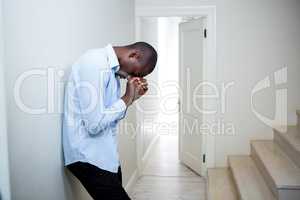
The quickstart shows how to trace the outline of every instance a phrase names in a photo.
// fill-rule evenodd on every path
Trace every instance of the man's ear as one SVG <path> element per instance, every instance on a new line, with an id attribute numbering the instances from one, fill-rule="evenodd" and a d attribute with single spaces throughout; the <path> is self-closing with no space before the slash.
<path id="1" fill-rule="evenodd" d="M 140 52 L 137 50 L 134 49 L 130 51 L 129 58 L 133 58 L 138 59 L 140 58 Z"/>

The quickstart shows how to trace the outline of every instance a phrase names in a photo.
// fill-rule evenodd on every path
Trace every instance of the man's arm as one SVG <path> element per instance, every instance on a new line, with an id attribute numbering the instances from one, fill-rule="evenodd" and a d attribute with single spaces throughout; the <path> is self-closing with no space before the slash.
<path id="1" fill-rule="evenodd" d="M 78 93 L 80 108 L 80 113 L 82 120 L 83 124 L 87 131 L 91 135 L 95 135 L 99 134 L 113 123 L 117 122 L 117 121 L 122 119 L 125 115 L 127 108 L 127 106 L 123 100 L 119 99 L 114 102 L 110 105 L 106 106 L 104 101 L 106 93 L 105 90 L 107 82 L 108 83 L 111 71 L 100 70 L 96 67 L 92 66 L 84 66 L 79 70 L 78 75 L 79 79 L 77 84 L 76 89 Z"/>
<path id="2" fill-rule="evenodd" d="M 138 97 L 136 97 L 140 87 L 137 83 L 135 79 L 128 80 L 126 91 L 123 97 L 114 102 L 109 106 L 105 106 L 104 102 L 105 94 L 106 96 L 105 89 L 106 85 L 110 76 L 109 71 L 100 70 L 96 73 L 94 67 L 87 66 L 80 70 L 79 75 L 80 78 L 79 87 L 77 85 L 78 94 L 80 103 L 81 111 L 81 116 L 85 127 L 87 131 L 90 135 L 96 135 L 100 133 L 112 124 L 124 118 L 128 106 L 132 104 Z"/>

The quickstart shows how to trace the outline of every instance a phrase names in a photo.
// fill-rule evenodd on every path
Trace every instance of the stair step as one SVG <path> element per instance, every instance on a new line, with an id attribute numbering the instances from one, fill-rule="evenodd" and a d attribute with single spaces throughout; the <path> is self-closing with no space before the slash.
<path id="1" fill-rule="evenodd" d="M 211 200 L 225 200 L 223 199 L 230 200 L 238 200 L 238 196 L 237 193 L 232 177 L 230 170 L 227 168 L 211 168 L 213 169 L 208 169 L 208 199 Z"/>
<path id="2" fill-rule="evenodd" d="M 300 168 L 291 160 L 289 158 L 277 144 L 272 141 L 252 141 L 251 148 L 252 156 L 257 166 L 260 170 L 267 183 L 275 195 L 279 199 L 283 199 L 282 196 L 289 196 L 289 200 L 292 200 L 294 196 L 299 200 L 300 194 Z"/>
<path id="3" fill-rule="evenodd" d="M 249 156 L 229 156 L 229 165 L 233 175 L 233 178 L 237 187 L 238 192 L 241 200 L 275 200 L 275 198 L 271 191 L 268 187 L 251 157 Z"/>
<path id="4" fill-rule="evenodd" d="M 287 131 L 288 132 L 281 132 L 280 130 L 274 129 L 274 140 L 282 149 L 289 157 L 290 159 L 294 161 L 297 166 L 300 167 L 300 138 L 299 129 L 295 126 L 288 126 Z"/>

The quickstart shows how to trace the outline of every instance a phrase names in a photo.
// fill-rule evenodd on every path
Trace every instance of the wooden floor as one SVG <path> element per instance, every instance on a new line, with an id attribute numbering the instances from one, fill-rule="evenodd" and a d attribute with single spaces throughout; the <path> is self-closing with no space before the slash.
<path id="1" fill-rule="evenodd" d="M 151 200 L 155 199 L 172 200 L 205 200 L 206 186 L 205 179 L 197 175 L 192 171 L 180 163 L 178 159 L 178 141 L 176 136 L 170 135 L 172 136 L 161 136 L 159 141 L 144 170 L 143 175 L 138 181 L 136 185 L 131 194 L 132 200 Z"/>

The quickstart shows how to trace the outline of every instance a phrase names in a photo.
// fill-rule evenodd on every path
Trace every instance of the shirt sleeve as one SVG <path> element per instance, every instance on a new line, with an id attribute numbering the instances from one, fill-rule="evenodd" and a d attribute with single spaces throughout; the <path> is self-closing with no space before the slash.
<path id="1" fill-rule="evenodd" d="M 79 71 L 78 75 L 79 79 L 76 86 L 78 93 L 80 108 L 80 113 L 83 124 L 87 131 L 91 135 L 96 135 L 102 132 L 108 127 L 125 117 L 127 107 L 125 103 L 122 99 L 118 99 L 112 103 L 111 101 L 105 102 L 106 88 L 107 84 L 112 73 L 110 69 L 103 69 L 92 66 L 85 66 Z"/>

